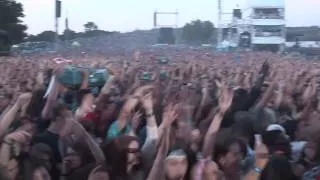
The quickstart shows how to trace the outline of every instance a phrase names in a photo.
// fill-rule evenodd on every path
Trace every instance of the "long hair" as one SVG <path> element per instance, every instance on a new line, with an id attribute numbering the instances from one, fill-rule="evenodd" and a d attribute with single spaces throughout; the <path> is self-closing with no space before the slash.
<path id="1" fill-rule="evenodd" d="M 287 158 L 287 157 L 281 155 L 277 155 L 271 157 L 267 165 L 263 170 L 260 177 L 261 180 L 294 180 L 298 179 L 294 174 L 293 170 L 290 163 Z"/>
<path id="2" fill-rule="evenodd" d="M 186 155 L 187 160 L 188 164 L 186 173 L 184 177 L 184 180 L 190 180 L 192 179 L 191 175 L 192 171 L 192 169 L 197 162 L 197 157 L 196 152 L 192 151 L 194 150 L 191 150 L 189 146 L 183 147 L 178 145 L 178 146 L 175 147 L 170 150 L 169 151 L 167 154 L 168 155 L 173 151 L 180 149 L 182 149 Z"/>
<path id="3" fill-rule="evenodd" d="M 219 159 L 227 154 L 229 151 L 230 146 L 234 144 L 238 144 L 240 148 L 241 153 L 244 155 L 244 158 L 247 154 L 247 148 L 245 143 L 240 139 L 232 136 L 230 129 L 224 129 L 217 134 L 215 145 L 214 147 L 213 160 L 216 162 L 220 169 L 222 169 L 222 167 L 220 163 L 219 164 Z"/>
<path id="4" fill-rule="evenodd" d="M 51 177 L 52 180 L 53 178 L 52 173 L 55 173 L 51 170 L 53 170 L 54 163 L 53 154 L 51 149 L 48 145 L 40 143 L 34 145 L 33 146 L 30 151 L 28 156 L 23 160 L 22 176 L 21 179 L 24 180 L 28 180 L 33 179 L 33 175 L 35 170 L 41 167 L 43 167 L 47 170 Z M 38 153 L 39 154 L 45 154 L 49 156 L 48 163 L 49 161 L 50 165 L 46 164 L 43 161 L 43 160 L 37 158 Z"/>
<path id="5" fill-rule="evenodd" d="M 45 94 L 45 90 L 41 89 L 40 90 L 36 90 L 32 93 L 32 97 L 28 106 L 26 110 L 27 115 L 31 118 L 39 118 L 41 115 L 42 110 L 44 107 L 46 102 L 44 98 L 43 97 Z"/>
<path id="6" fill-rule="evenodd" d="M 94 163 L 88 163 L 90 164 L 86 164 L 86 165 L 81 167 L 77 169 L 69 175 L 68 175 L 67 179 L 70 180 L 87 180 L 92 170 L 95 168 L 96 164 Z"/>
<path id="7" fill-rule="evenodd" d="M 111 141 L 104 145 L 103 145 L 102 149 L 106 158 L 107 166 L 108 168 L 109 166 L 111 170 L 110 175 L 111 179 L 118 179 L 118 178 L 122 179 L 126 179 L 128 175 L 127 172 L 127 166 L 128 158 L 127 160 L 128 147 L 131 142 L 135 141 L 139 143 L 139 139 L 135 137 L 131 136 L 124 135 L 117 138 Z M 135 167 L 134 166 L 134 170 L 140 169 L 140 165 L 139 165 Z"/>
<path id="8" fill-rule="evenodd" d="M 281 153 L 289 159 L 291 158 L 291 149 L 290 140 L 285 137 L 281 131 L 277 130 L 272 130 L 274 131 L 265 131 L 262 135 L 263 141 L 266 145 L 270 153 L 270 154 L 279 153 L 279 152 Z"/>
<path id="9" fill-rule="evenodd" d="M 0 179 L 3 180 L 9 180 L 9 177 L 8 177 L 6 168 L 2 166 L 0 166 Z"/>

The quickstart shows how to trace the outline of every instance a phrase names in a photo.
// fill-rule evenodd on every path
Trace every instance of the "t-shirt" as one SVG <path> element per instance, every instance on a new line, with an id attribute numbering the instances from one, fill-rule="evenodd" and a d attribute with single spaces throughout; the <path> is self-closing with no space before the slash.
<path id="1" fill-rule="evenodd" d="M 291 146 L 292 158 L 293 161 L 297 161 L 300 157 L 305 145 L 308 142 L 304 141 L 293 141 L 295 142 L 291 142 Z"/>
<path id="2" fill-rule="evenodd" d="M 107 135 L 106 139 L 109 140 L 115 139 L 115 138 L 120 136 L 123 135 L 129 134 L 131 130 L 132 129 L 130 125 L 127 124 L 123 129 L 120 129 L 118 120 L 116 120 L 116 121 L 112 123 L 107 133 Z"/>
<path id="3" fill-rule="evenodd" d="M 305 173 L 304 174 L 302 179 L 305 180 L 316 180 L 320 179 L 320 166 L 318 166 L 314 168 L 309 171 L 308 171 Z"/>

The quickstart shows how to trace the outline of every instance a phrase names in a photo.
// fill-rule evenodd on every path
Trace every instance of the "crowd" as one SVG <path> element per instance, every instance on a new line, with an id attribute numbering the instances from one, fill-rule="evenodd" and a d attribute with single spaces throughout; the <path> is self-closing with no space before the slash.
<path id="1" fill-rule="evenodd" d="M 132 57 L 122 55 L 110 56 L 83 54 L 70 56 L 70 61 L 60 63 L 52 60 L 56 55 L 41 55 L 6 57 L 0 58 L 0 139 L 0 180 L 6 180 L 110 180 L 284 180 L 315 180 L 320 178 L 320 136 L 318 96 L 318 85 L 320 78 L 319 63 L 288 59 L 273 53 L 244 52 L 236 55 L 231 53 L 215 53 L 205 50 L 150 48 L 135 52 Z M 76 86 L 67 83 L 60 78 L 70 65 L 77 67 L 105 68 L 109 74 L 103 85 L 94 88 L 99 90 L 94 92 L 92 86 L 89 82 L 90 74 L 85 68 L 81 68 L 81 83 Z"/>

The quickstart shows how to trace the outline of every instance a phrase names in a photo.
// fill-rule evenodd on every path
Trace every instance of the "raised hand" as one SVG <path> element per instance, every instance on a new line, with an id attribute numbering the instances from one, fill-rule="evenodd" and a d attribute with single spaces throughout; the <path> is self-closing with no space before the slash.
<path id="1" fill-rule="evenodd" d="M 18 97 L 16 104 L 17 103 L 20 107 L 24 106 L 30 102 L 32 95 L 32 93 L 24 93 L 22 94 Z"/>
<path id="2" fill-rule="evenodd" d="M 16 143 L 24 145 L 28 144 L 31 139 L 31 135 L 28 132 L 24 131 L 16 131 L 12 133 L 7 135 L 5 138 L 5 141 L 9 143 Z"/>
<path id="3" fill-rule="evenodd" d="M 269 156 L 269 152 L 265 144 L 263 143 L 260 135 L 255 135 L 255 163 L 257 168 L 263 169 L 266 165 L 268 162 Z"/>
<path id="4" fill-rule="evenodd" d="M 170 105 L 167 105 L 164 111 L 163 116 L 163 123 L 168 126 L 172 124 L 178 117 L 178 113 L 176 112 L 176 108 L 177 107 L 173 106 L 173 104 L 168 104 Z"/>
<path id="5" fill-rule="evenodd" d="M 140 97 L 144 96 L 144 94 L 148 91 L 149 91 L 153 88 L 155 87 L 152 85 L 144 85 L 146 86 L 142 86 L 137 89 L 134 94 L 134 96 Z"/>
<path id="6" fill-rule="evenodd" d="M 151 92 L 145 95 L 141 98 L 141 101 L 145 109 L 150 110 L 152 110 L 153 106 L 153 101 L 152 94 Z"/>
<path id="7" fill-rule="evenodd" d="M 225 112 L 228 110 L 232 103 L 233 98 L 234 94 L 233 90 L 228 88 L 226 85 L 225 85 L 222 90 L 219 100 L 219 105 L 220 111 L 224 113 Z"/>

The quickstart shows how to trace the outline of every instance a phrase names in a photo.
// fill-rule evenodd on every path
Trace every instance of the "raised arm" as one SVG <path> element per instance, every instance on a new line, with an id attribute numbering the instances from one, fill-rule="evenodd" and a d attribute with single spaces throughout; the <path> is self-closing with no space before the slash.
<path id="1" fill-rule="evenodd" d="M 140 99 L 145 93 L 147 91 L 153 88 L 153 86 L 149 85 L 145 86 L 143 86 L 137 89 L 133 96 L 129 97 L 129 98 L 126 102 L 121 110 L 118 121 L 118 125 L 119 129 L 122 129 L 127 125 L 128 121 L 127 117 L 130 116 L 131 112 L 131 111 L 138 103 Z"/>
<path id="2" fill-rule="evenodd" d="M 148 93 L 148 94 L 142 97 L 142 103 L 144 108 L 145 108 L 147 120 L 147 124 L 146 126 L 147 132 L 147 136 L 146 140 L 145 145 L 151 141 L 159 139 L 158 138 L 158 129 L 155 116 L 153 110 L 153 102 L 152 93 Z"/>
<path id="3" fill-rule="evenodd" d="M 174 121 L 175 121 L 177 117 L 176 110 L 176 106 L 175 108 L 172 104 L 168 104 L 170 105 L 167 105 L 164 111 L 166 111 L 163 114 L 163 118 L 158 130 L 158 137 L 162 137 L 165 131 L 165 129 L 169 128 L 173 122 Z"/>
<path id="4" fill-rule="evenodd" d="M 208 87 L 208 83 L 206 79 L 205 81 L 202 89 L 202 95 L 199 107 L 197 110 L 195 117 L 195 119 L 197 123 L 199 122 L 201 117 L 202 111 L 204 107 L 208 101 L 209 95 Z"/>
<path id="5" fill-rule="evenodd" d="M 18 156 L 22 145 L 26 145 L 30 140 L 31 139 L 31 135 L 28 133 L 24 131 L 16 131 L 12 133 L 7 135 L 4 139 L 1 144 L 0 155 L 0 165 L 5 167 L 7 166 L 11 156 L 12 148 L 14 149 L 15 156 Z"/>
<path id="6" fill-rule="evenodd" d="M 163 116 L 164 120 L 169 123 L 167 127 L 163 129 L 163 133 L 161 137 L 160 146 L 157 153 L 156 158 L 154 162 L 151 170 L 147 178 L 147 180 L 161 180 L 165 179 L 164 174 L 164 163 L 167 152 L 168 154 L 169 146 L 169 138 L 171 126 L 172 122 L 176 119 L 177 116 L 174 109 L 172 105 L 169 105 L 166 109 Z"/>
<path id="7" fill-rule="evenodd" d="M 211 158 L 213 152 L 214 146 L 214 142 L 216 134 L 219 131 L 222 119 L 223 119 L 225 113 L 229 108 L 231 105 L 233 97 L 233 91 L 229 89 L 226 87 L 224 87 L 221 96 L 219 100 L 219 109 L 217 113 L 214 117 L 205 136 L 204 140 L 203 149 L 203 156 L 206 158 Z"/>
<path id="8" fill-rule="evenodd" d="M 10 126 L 15 119 L 18 111 L 20 110 L 22 106 L 24 106 L 29 103 L 32 95 L 31 93 L 24 93 L 19 96 L 15 104 L 3 115 L 1 120 L 0 121 L 0 137 L 2 137 L 6 132 L 6 131 Z"/>
<path id="9" fill-rule="evenodd" d="M 50 113 L 53 107 L 54 103 L 56 100 L 58 96 L 59 86 L 59 84 L 56 78 L 54 76 L 53 78 L 53 84 L 52 89 L 47 98 L 46 103 L 42 111 L 42 114 L 41 115 L 43 119 L 48 119 L 50 117 Z"/>
<path id="10" fill-rule="evenodd" d="M 261 140 L 261 136 L 259 135 L 255 135 L 255 164 L 254 168 L 252 168 L 244 178 L 244 180 L 259 180 L 260 178 L 260 176 L 263 170 L 267 164 L 269 160 L 269 154 L 268 150 L 266 146 Z"/>
<path id="11" fill-rule="evenodd" d="M 275 81 L 271 83 L 268 88 L 264 94 L 261 99 L 256 106 L 256 108 L 264 108 L 266 106 L 273 94 L 274 89 L 276 85 L 276 82 Z"/>
<path id="12" fill-rule="evenodd" d="M 280 106 L 282 102 L 284 95 L 284 91 L 285 85 L 283 81 L 282 80 L 279 84 L 279 88 L 277 94 L 275 104 L 275 108 L 277 108 L 277 110 Z"/>
<path id="13" fill-rule="evenodd" d="M 83 135 L 84 142 L 86 143 L 90 150 L 97 164 L 105 163 L 105 157 L 101 149 L 94 139 L 92 137 L 83 127 L 79 122 L 73 119 L 69 119 L 69 121 L 73 121 L 75 130 L 78 131 L 79 131 L 80 134 Z"/>
<path id="14" fill-rule="evenodd" d="M 88 70 L 84 70 L 83 72 L 82 70 L 83 75 L 83 79 L 80 89 L 87 89 L 89 86 L 89 74 Z"/>

